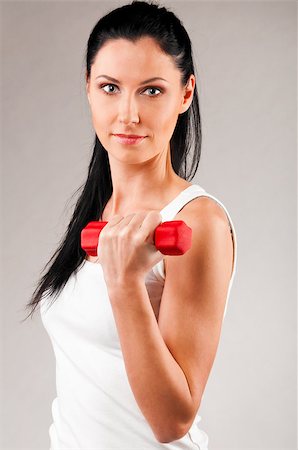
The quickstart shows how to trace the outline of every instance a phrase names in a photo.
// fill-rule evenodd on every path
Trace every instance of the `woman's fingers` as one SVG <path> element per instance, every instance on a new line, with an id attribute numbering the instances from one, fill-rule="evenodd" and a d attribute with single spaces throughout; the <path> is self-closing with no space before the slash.
<path id="1" fill-rule="evenodd" d="M 118 214 L 113 216 L 104 228 L 103 231 L 105 235 L 110 231 L 114 233 L 124 234 L 127 232 L 131 233 L 134 230 L 138 231 L 138 233 L 146 237 L 151 234 L 153 236 L 155 229 L 162 221 L 162 215 L 157 211 L 153 210 L 151 211 L 147 211 L 136 213 L 130 214 L 124 217 Z"/>
<path id="2" fill-rule="evenodd" d="M 155 230 L 160 223 L 162 222 L 162 218 L 161 214 L 157 211 L 156 211 L 151 210 L 146 216 L 143 221 L 139 230 L 139 234 L 148 242 L 148 236 L 149 238 L 149 242 L 153 244 L 154 240 L 154 236 Z"/>

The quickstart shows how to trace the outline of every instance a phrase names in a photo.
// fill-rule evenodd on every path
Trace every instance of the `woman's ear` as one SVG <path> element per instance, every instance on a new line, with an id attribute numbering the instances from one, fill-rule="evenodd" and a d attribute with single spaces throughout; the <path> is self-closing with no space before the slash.
<path id="1" fill-rule="evenodd" d="M 89 104 L 90 104 L 90 81 L 86 72 L 86 92 Z"/>
<path id="2" fill-rule="evenodd" d="M 185 112 L 190 107 L 192 100 L 194 92 L 195 84 L 195 77 L 192 73 L 189 78 L 187 86 L 184 88 L 183 92 L 183 96 L 181 104 L 180 114 Z"/>

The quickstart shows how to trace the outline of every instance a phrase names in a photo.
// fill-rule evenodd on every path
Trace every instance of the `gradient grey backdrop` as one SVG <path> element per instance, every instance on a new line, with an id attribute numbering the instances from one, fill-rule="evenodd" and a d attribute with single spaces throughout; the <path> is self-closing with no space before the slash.
<path id="1" fill-rule="evenodd" d="M 296 392 L 296 321 L 296 44 L 297 2 L 186 2 L 164 1 L 182 20 L 191 37 L 198 70 L 197 83 L 201 108 L 203 140 L 201 161 L 195 181 L 224 203 L 232 216 L 238 239 L 238 264 L 219 346 L 201 407 L 201 427 L 209 434 L 209 450 L 296 449 Z M 12 2 L 1 2 L 2 44 L 1 127 L 2 131 L 1 224 L 2 251 L 1 256 L 2 296 L 1 416 L 3 450 L 49 450 L 48 429 L 52 421 L 50 407 L 55 395 L 55 363 L 52 348 L 37 311 L 33 319 L 20 324 L 25 315 L 24 310 L 43 267 L 55 250 L 72 214 L 75 198 L 69 199 L 85 179 L 94 137 L 84 83 L 84 54 L 89 33 L 99 18 L 109 10 L 126 2 Z"/>

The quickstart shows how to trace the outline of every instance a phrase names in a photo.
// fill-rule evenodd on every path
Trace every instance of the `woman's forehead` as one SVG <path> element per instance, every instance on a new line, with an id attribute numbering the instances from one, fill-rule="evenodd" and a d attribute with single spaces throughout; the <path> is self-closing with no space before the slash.
<path id="1" fill-rule="evenodd" d="M 177 77 L 177 69 L 174 64 L 172 58 L 166 54 L 157 46 L 151 40 L 145 39 L 133 42 L 123 39 L 113 39 L 105 44 L 98 52 L 94 61 L 92 72 L 95 78 L 102 74 L 106 74 L 117 79 L 121 82 L 125 79 L 135 79 L 138 81 L 142 81 L 148 78 L 155 77 L 160 77 L 165 79 L 169 82 L 174 81 Z M 174 76 L 172 80 L 168 79 L 170 75 Z"/>

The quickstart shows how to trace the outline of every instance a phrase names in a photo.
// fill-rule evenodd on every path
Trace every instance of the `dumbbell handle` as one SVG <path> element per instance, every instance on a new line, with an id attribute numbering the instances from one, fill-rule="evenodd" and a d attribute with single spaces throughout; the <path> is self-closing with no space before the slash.
<path id="1" fill-rule="evenodd" d="M 154 244 L 157 250 L 166 255 L 183 255 L 191 246 L 192 229 L 182 220 L 175 220 L 173 221 L 165 221 L 156 227 L 154 233 Z M 97 256 L 97 250 L 99 235 L 101 231 L 108 222 L 102 221 L 90 221 L 87 225 L 81 232 L 81 248 L 90 256 Z"/>

